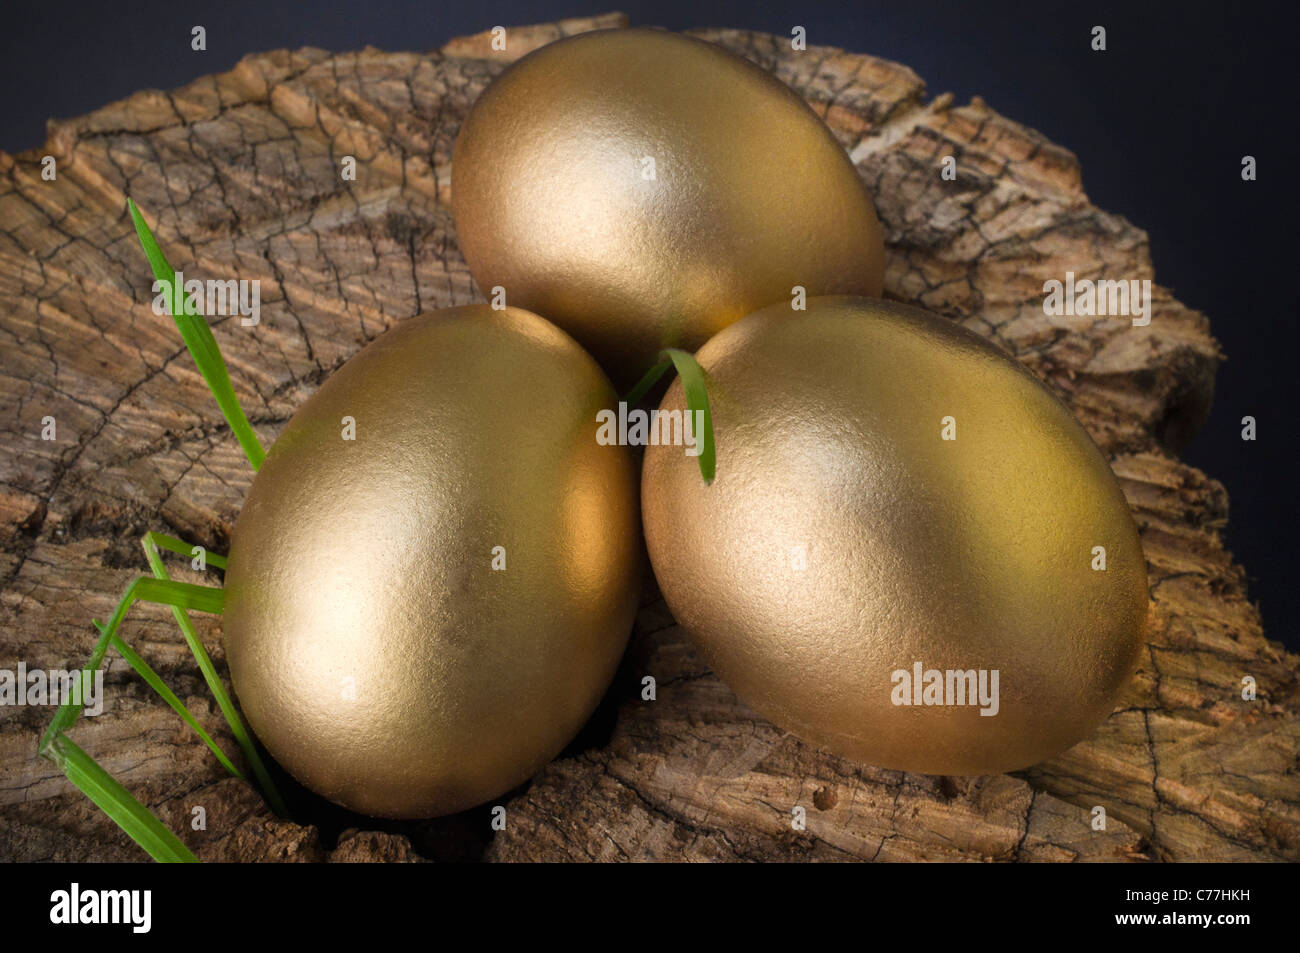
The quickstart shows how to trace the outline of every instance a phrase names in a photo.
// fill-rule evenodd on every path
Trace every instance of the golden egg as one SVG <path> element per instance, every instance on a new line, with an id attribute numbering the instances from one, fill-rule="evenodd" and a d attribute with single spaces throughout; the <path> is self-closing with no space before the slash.
<path id="1" fill-rule="evenodd" d="M 631 628 L 639 579 L 636 469 L 625 448 L 598 445 L 593 436 L 595 414 L 614 400 L 612 387 L 592 358 L 556 327 L 524 310 L 493 311 L 483 304 L 412 317 L 376 339 L 325 381 L 289 422 L 258 473 L 234 529 L 226 579 L 224 639 L 233 684 L 249 723 L 273 756 L 306 786 L 341 805 L 369 815 L 412 818 L 445 814 L 483 803 L 520 784 L 556 755 L 587 720 L 612 678 Z"/>
<path id="2" fill-rule="evenodd" d="M 652 29 L 618 29 L 579 34 L 542 47 L 510 66 L 481 94 L 462 126 L 453 152 L 452 203 L 460 247 L 483 294 L 504 288 L 507 303 L 534 310 L 565 329 L 596 357 L 621 387 L 636 380 L 667 345 L 695 349 L 728 324 L 759 308 L 791 297 L 797 284 L 808 294 L 881 294 L 884 262 L 882 236 L 871 198 L 844 150 L 818 116 L 789 87 L 750 62 L 703 40 Z"/>
<path id="3" fill-rule="evenodd" d="M 1116 704 L 1143 643 L 1148 597 L 1144 556 L 1129 507 L 1106 461 L 1063 403 L 1017 362 L 977 335 L 919 309 L 881 301 L 836 297 L 810 300 L 806 313 L 771 306 L 723 330 L 696 354 L 709 385 L 717 448 L 717 479 L 705 486 L 695 460 L 677 446 L 650 446 L 642 472 L 642 512 L 650 556 L 666 602 L 712 668 L 737 694 L 775 724 L 844 757 L 893 769 L 946 774 L 985 774 L 1019 769 L 1050 758 L 1090 735 Z M 674 381 L 659 410 L 684 410 L 682 386 Z"/>

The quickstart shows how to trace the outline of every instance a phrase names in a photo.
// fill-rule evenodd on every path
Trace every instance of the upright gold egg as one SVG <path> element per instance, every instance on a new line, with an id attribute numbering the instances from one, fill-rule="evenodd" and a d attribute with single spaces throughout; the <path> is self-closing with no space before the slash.
<path id="1" fill-rule="evenodd" d="M 796 285 L 808 294 L 881 294 L 884 264 L 882 234 L 870 196 L 841 145 L 804 101 L 768 72 L 712 43 L 656 29 L 618 29 L 579 34 L 542 47 L 510 66 L 484 90 L 461 127 L 453 152 L 452 203 L 460 247 L 483 294 L 503 287 L 508 302 L 543 314 L 574 336 L 622 386 L 637 378 L 667 345 L 693 350 L 726 325 L 763 306 L 790 298 Z"/>
<path id="2" fill-rule="evenodd" d="M 558 753 L 589 717 L 614 673 L 631 628 L 639 580 L 638 517 L 635 468 L 625 449 L 594 441 L 595 414 L 614 400 L 614 391 L 594 361 L 560 330 L 525 310 L 494 311 L 485 305 L 448 309 L 411 318 L 379 337 L 333 374 L 293 417 L 266 457 L 235 526 L 226 577 L 224 640 L 234 688 L 252 728 L 273 756 L 307 787 L 346 807 L 375 816 L 414 818 L 445 814 L 486 802 L 524 781 Z"/>
<path id="3" fill-rule="evenodd" d="M 898 304 L 842 297 L 811 300 L 802 314 L 784 305 L 765 309 L 725 329 L 696 354 L 709 383 L 717 450 L 717 476 L 707 487 L 681 446 L 650 446 L 642 469 L 642 508 L 649 553 L 666 601 L 710 665 L 739 696 L 779 726 L 847 758 L 894 769 L 947 774 L 1001 773 L 1044 761 L 1090 735 L 1114 707 L 1142 646 L 1148 601 L 1145 561 L 1131 512 L 1104 458 L 1062 402 L 1018 363 L 981 338 L 944 319 Z M 673 383 L 659 410 L 684 409 L 681 384 Z"/>

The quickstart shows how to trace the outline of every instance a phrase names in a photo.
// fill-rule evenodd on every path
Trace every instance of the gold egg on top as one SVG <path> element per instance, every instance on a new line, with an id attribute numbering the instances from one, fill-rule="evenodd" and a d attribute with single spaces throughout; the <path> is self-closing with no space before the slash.
<path id="1" fill-rule="evenodd" d="M 654 570 L 668 605 L 712 668 L 739 696 L 779 726 L 847 758 L 888 768 L 943 774 L 985 774 L 1019 769 L 1052 757 L 1093 733 L 1118 702 L 1143 643 L 1148 604 L 1146 564 L 1130 509 L 1105 459 L 1062 402 L 1016 361 L 975 334 L 926 311 L 881 301 L 839 297 L 809 300 L 806 313 L 772 306 L 727 327 L 696 354 L 709 382 L 717 452 L 716 480 L 705 486 L 695 460 L 676 446 L 649 446 L 642 471 L 643 522 Z M 674 382 L 659 410 L 684 410 L 682 384 Z"/>
<path id="2" fill-rule="evenodd" d="M 509 67 L 481 94 L 460 130 L 453 154 L 452 203 L 460 247 L 483 294 L 504 288 L 507 303 L 538 312 L 570 333 L 601 362 L 619 387 L 635 380 L 667 345 L 694 350 L 725 326 L 754 310 L 790 297 L 796 285 L 808 294 L 881 294 L 884 264 L 882 236 L 873 203 L 844 149 L 813 110 L 779 80 L 747 60 L 700 39 L 653 29 L 618 29 L 579 34 L 539 48 Z"/>
<path id="3" fill-rule="evenodd" d="M 289 422 L 257 475 L 234 529 L 227 572 L 224 641 L 234 687 L 251 727 L 276 759 L 307 787 L 344 806 L 371 815 L 412 818 L 446 814 L 482 803 L 525 781 L 563 748 L 590 716 L 616 669 L 632 624 L 640 576 L 635 468 L 625 448 L 599 445 L 593 438 L 595 414 L 614 400 L 614 390 L 596 363 L 559 329 L 529 312 L 482 305 L 449 309 L 410 318 L 376 339 L 325 381 Z"/>

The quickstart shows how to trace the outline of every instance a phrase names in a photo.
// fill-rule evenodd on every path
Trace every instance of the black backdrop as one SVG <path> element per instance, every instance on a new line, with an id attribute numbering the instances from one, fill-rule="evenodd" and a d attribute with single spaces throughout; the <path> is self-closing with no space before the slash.
<path id="1" fill-rule="evenodd" d="M 42 144 L 46 118 L 78 115 L 144 87 L 168 88 L 233 65 L 244 53 L 281 47 L 430 49 L 458 34 L 622 8 L 636 25 L 740 27 L 787 35 L 795 24 L 807 27 L 808 43 L 834 45 L 907 63 L 927 81 L 930 95 L 950 89 L 961 103 L 978 94 L 1001 113 L 1033 127 L 1080 156 L 1086 189 L 1097 206 L 1123 215 L 1149 231 L 1157 278 L 1189 306 L 1206 312 L 1230 359 L 1220 369 L 1212 417 L 1183 457 L 1228 485 L 1232 509 L 1227 542 L 1248 570 L 1250 596 L 1261 604 L 1267 634 L 1300 649 L 1300 639 L 1287 621 L 1300 610 L 1300 591 L 1290 581 L 1296 522 L 1291 470 L 1295 433 L 1297 310 L 1290 291 L 1297 279 L 1295 212 L 1297 52 L 1291 17 L 1282 3 L 972 2 L 929 0 L 844 4 L 727 0 L 512 0 L 464 3 L 352 0 L 306 4 L 250 0 L 106 3 L 83 6 L 36 1 L 8 6 L 0 20 L 0 148 L 11 153 Z M 1239 164 L 1246 153 L 1258 158 L 1259 180 L 1243 184 Z M 1248 413 L 1259 420 L 1257 442 L 1240 440 L 1240 418 Z M 1093 25 L 1107 27 L 1108 51 L 1095 54 L 1088 46 Z M 190 28 L 199 23 L 207 29 L 207 52 L 190 51 Z"/>

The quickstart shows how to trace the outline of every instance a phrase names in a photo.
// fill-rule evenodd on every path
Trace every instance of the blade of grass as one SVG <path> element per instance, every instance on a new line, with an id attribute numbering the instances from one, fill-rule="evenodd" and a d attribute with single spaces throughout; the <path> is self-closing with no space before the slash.
<path id="1" fill-rule="evenodd" d="M 638 404 L 664 373 L 670 365 L 674 367 L 683 385 L 688 411 L 693 422 L 697 412 L 702 412 L 703 427 L 700 434 L 695 434 L 701 443 L 698 460 L 701 473 L 706 485 L 712 483 L 716 475 L 716 451 L 710 404 L 703 370 L 691 354 L 681 349 L 671 348 L 660 351 L 657 362 L 628 393 L 624 400 L 630 409 Z"/>
<path id="2" fill-rule="evenodd" d="M 180 539 L 156 532 L 148 532 L 144 538 L 157 548 L 166 550 L 187 557 L 192 557 L 194 546 Z M 227 563 L 224 556 L 205 550 L 204 558 L 207 566 L 225 570 Z"/>
<path id="3" fill-rule="evenodd" d="M 265 454 L 234 393 L 224 361 L 209 327 L 182 289 L 175 290 L 176 276 L 134 201 L 128 198 L 128 206 L 137 234 L 157 280 L 174 292 L 168 296 L 168 304 L 181 335 L 226 419 L 255 471 L 261 467 Z M 202 673 L 272 809 L 282 816 L 287 815 L 287 808 L 257 751 L 251 736 L 219 679 L 204 647 L 198 638 L 188 617 L 181 607 L 173 606 L 173 614 Z M 160 547 L 182 555 L 190 555 L 192 548 L 174 537 L 153 533 L 146 536 L 143 547 L 155 576 L 163 581 L 168 578 L 157 551 Z M 225 568 L 225 558 L 207 553 L 206 562 L 218 568 Z M 175 307 L 176 295 L 182 304 L 177 315 Z"/>
<path id="4" fill-rule="evenodd" d="M 287 807 L 257 751 L 251 735 L 227 692 L 187 613 L 181 607 L 173 606 L 173 614 L 187 644 L 201 671 L 247 762 L 250 766 L 272 809 L 280 816 L 288 816 Z M 158 579 L 170 580 L 157 548 L 161 544 L 170 551 L 188 555 L 190 551 L 183 541 L 158 533 L 148 533 L 142 540 L 142 546 L 154 576 Z"/>
<path id="5" fill-rule="evenodd" d="M 175 581 L 138 577 L 129 584 L 118 603 L 108 625 L 101 628 L 101 635 L 84 670 L 92 673 L 100 668 L 109 645 L 130 606 L 137 600 L 182 607 L 217 614 L 221 614 L 224 603 L 224 593 L 222 589 Z M 40 742 L 40 753 L 45 754 L 54 737 L 69 730 L 80 715 L 85 700 L 79 696 L 68 699 L 60 706 Z"/>
<path id="6" fill-rule="evenodd" d="M 689 352 L 673 348 L 661 352 L 661 356 L 668 356 L 672 361 L 684 388 L 687 406 L 694 421 L 696 413 L 702 412 L 702 433 L 694 435 L 701 441 L 701 452 L 698 459 L 700 470 L 706 484 L 712 484 L 716 474 L 716 452 L 710 404 L 702 368 Z"/>
<path id="7" fill-rule="evenodd" d="M 254 470 L 260 469 L 265 454 L 234 392 L 225 362 L 208 325 L 182 289 L 175 289 L 176 274 L 167 261 L 134 201 L 128 198 L 128 208 L 138 236 L 156 279 L 173 292 L 167 295 L 168 306 L 184 341 L 224 416 Z M 175 313 L 173 298 L 177 296 L 181 300 L 180 314 Z"/>
<path id="8" fill-rule="evenodd" d="M 198 862 L 192 852 L 147 809 L 89 755 L 62 733 L 57 733 L 53 739 L 48 753 L 73 784 L 85 794 L 157 862 Z"/>
<path id="9" fill-rule="evenodd" d="M 213 752 L 229 773 L 244 781 L 244 776 L 230 760 L 183 703 L 170 689 L 144 660 L 117 634 L 110 637 L 112 646 L 198 735 Z M 98 619 L 93 622 L 102 634 L 106 628 Z"/>
<path id="10" fill-rule="evenodd" d="M 62 704 L 40 740 L 39 754 L 55 763 L 75 785 L 156 860 L 193 862 L 197 860 L 171 832 L 65 734 L 81 715 L 85 692 L 78 692 Z M 138 600 L 220 614 L 224 606 L 223 589 L 139 576 L 127 586 L 108 624 L 95 623 L 100 636 L 83 671 L 83 678 L 88 678 L 101 667 L 109 645 L 114 643 L 130 662 L 135 654 L 116 635 L 127 611 Z"/>

